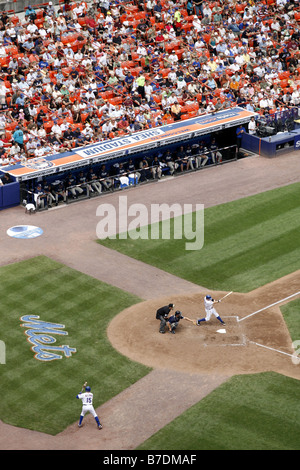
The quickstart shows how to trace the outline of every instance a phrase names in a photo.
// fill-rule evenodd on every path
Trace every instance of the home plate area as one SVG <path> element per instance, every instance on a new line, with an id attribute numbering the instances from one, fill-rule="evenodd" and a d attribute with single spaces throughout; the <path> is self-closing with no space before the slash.
<path id="1" fill-rule="evenodd" d="M 203 346 L 207 347 L 216 346 L 246 346 L 246 339 L 243 333 L 237 316 L 232 315 L 224 317 L 224 320 L 227 324 L 224 326 L 214 320 L 209 322 L 203 322 L 199 328 L 200 332 L 200 337 L 203 342 Z"/>

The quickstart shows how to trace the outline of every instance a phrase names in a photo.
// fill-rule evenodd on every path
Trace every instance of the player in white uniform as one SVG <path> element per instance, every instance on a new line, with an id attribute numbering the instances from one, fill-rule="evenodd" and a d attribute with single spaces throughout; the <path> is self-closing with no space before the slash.
<path id="1" fill-rule="evenodd" d="M 214 316 L 219 320 L 222 325 L 225 325 L 225 323 L 221 318 L 217 312 L 214 307 L 214 304 L 220 302 L 219 300 L 214 301 L 210 295 L 206 295 L 204 298 L 204 305 L 206 314 L 205 318 L 202 318 L 197 320 L 197 325 L 200 326 L 201 322 L 208 321 L 209 321 L 212 315 L 216 315 Z"/>
<path id="2" fill-rule="evenodd" d="M 95 419 L 96 423 L 97 423 L 98 429 L 102 429 L 102 426 L 95 410 L 93 406 L 93 394 L 90 387 L 86 385 L 85 390 L 85 392 L 81 393 L 78 394 L 76 398 L 82 400 L 82 409 L 79 422 L 78 425 L 80 428 L 82 425 L 82 421 L 84 417 L 87 412 L 91 413 Z"/>

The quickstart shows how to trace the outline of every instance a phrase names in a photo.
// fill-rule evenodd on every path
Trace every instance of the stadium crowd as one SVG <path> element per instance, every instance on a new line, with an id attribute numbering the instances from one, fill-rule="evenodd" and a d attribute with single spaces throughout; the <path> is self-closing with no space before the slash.
<path id="1" fill-rule="evenodd" d="M 91 3 L 66 1 L 55 6 L 51 2 L 34 7 L 28 6 L 22 15 L 3 12 L 0 17 L 0 165 L 24 162 L 28 159 L 67 151 L 80 146 L 129 134 L 168 123 L 237 106 L 264 114 L 300 105 L 300 68 L 299 45 L 300 6 L 298 0 L 269 0 L 255 1 L 220 0 L 213 2 L 202 2 L 198 0 L 140 0 L 124 1 L 95 0 Z"/>

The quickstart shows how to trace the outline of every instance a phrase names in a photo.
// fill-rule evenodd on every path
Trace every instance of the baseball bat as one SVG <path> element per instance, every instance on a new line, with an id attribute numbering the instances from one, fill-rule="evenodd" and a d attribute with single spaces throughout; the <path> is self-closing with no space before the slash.
<path id="1" fill-rule="evenodd" d="M 232 291 L 228 293 L 220 299 L 219 298 L 219 302 L 227 297 L 234 292 Z"/>

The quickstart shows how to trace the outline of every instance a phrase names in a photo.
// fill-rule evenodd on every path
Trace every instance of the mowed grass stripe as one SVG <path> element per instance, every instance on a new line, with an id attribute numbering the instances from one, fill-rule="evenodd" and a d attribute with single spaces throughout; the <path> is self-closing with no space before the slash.
<path id="1" fill-rule="evenodd" d="M 299 243 L 300 221 L 300 183 L 288 186 L 229 203 L 206 209 L 204 219 L 205 228 L 204 239 L 204 245 L 201 250 L 189 251 L 185 249 L 186 240 L 150 240 L 130 240 L 104 240 L 98 241 L 109 247 L 195 283 L 209 288 L 241 291 L 246 292 L 299 269 L 299 261 L 300 249 Z"/>
<path id="2" fill-rule="evenodd" d="M 233 285 L 235 290 L 249 291 L 265 283 L 265 278 L 269 278 L 276 273 L 279 264 L 281 267 L 280 277 L 281 277 L 299 269 L 299 240 L 298 242 L 299 228 L 285 232 L 284 241 L 282 236 L 268 239 L 260 243 L 256 242 L 254 246 L 247 248 L 247 241 L 243 247 L 238 249 L 236 255 L 234 249 L 228 249 L 223 251 L 215 262 L 209 264 L 209 275 L 211 280 L 210 287 L 213 288 L 230 289 Z M 200 269 L 196 259 L 191 258 L 189 269 L 188 280 L 199 284 L 199 278 L 203 279 L 207 278 L 207 265 Z M 177 270 L 177 275 L 181 277 L 185 277 L 185 270 L 181 270 L 181 262 Z M 213 251 L 209 250 L 208 256 L 213 256 Z"/>
<path id="3" fill-rule="evenodd" d="M 295 210 L 297 215 L 299 209 L 300 187 L 299 183 L 276 189 L 228 203 L 218 205 L 207 209 L 206 211 L 205 222 L 209 223 L 210 236 L 215 238 L 215 241 L 222 241 L 224 236 L 238 234 L 249 229 L 255 225 L 259 226 L 266 222 L 271 221 L 277 217 L 284 217 L 287 212 Z M 276 231 L 277 224 L 272 224 L 273 227 Z"/>

